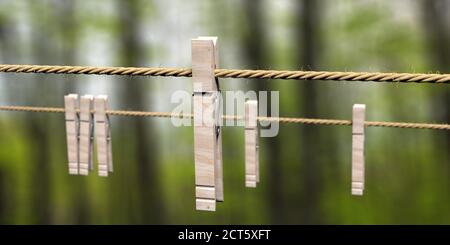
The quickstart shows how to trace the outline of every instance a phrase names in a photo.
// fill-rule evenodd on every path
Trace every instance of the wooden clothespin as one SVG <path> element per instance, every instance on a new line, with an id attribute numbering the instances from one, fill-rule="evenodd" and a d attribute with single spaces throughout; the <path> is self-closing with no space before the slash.
<path id="1" fill-rule="evenodd" d="M 79 108 L 79 100 L 77 94 L 70 94 L 65 96 L 64 95 L 65 109 L 66 135 L 68 156 L 68 160 L 69 174 L 72 175 L 78 175 L 79 171 L 79 117 L 77 111 Z"/>
<path id="2" fill-rule="evenodd" d="M 93 163 L 92 159 L 93 149 L 93 133 L 94 127 L 92 111 L 93 109 L 93 95 L 85 95 L 81 96 L 80 103 L 80 126 L 79 149 L 79 175 L 88 175 L 88 172 L 93 170 Z"/>
<path id="3" fill-rule="evenodd" d="M 98 172 L 99 176 L 107 177 L 109 172 L 113 172 L 112 147 L 109 116 L 105 113 L 108 109 L 108 97 L 105 95 L 99 95 L 94 98 L 95 118 L 95 131 L 97 146 L 97 150 Z"/>
<path id="4" fill-rule="evenodd" d="M 352 195 L 363 195 L 365 179 L 364 146 L 365 112 L 365 104 L 355 104 L 353 107 L 352 133 L 352 182 L 351 191 Z"/>
<path id="5" fill-rule="evenodd" d="M 258 113 L 258 102 L 255 100 L 249 100 L 245 102 L 245 183 L 246 187 L 255 187 L 259 181 L 259 144 L 257 119 Z"/>
<path id="6" fill-rule="evenodd" d="M 217 37 L 200 37 L 196 39 L 192 39 L 192 74 L 194 94 L 193 93 L 194 129 L 195 171 L 196 195 L 196 210 L 215 211 L 216 205 L 216 201 L 224 201 L 223 190 L 222 145 L 222 139 L 220 127 L 221 113 L 220 87 L 214 73 L 214 69 L 218 66 L 218 48 Z"/>

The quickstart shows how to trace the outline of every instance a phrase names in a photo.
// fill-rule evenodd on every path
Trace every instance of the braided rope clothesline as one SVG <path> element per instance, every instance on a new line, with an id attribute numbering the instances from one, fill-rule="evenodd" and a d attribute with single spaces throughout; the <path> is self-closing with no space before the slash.
<path id="1" fill-rule="evenodd" d="M 450 83 L 450 74 L 403 73 L 358 72 L 307 71 L 260 70 L 221 69 L 215 69 L 215 76 L 219 78 L 249 78 L 272 79 L 316 80 L 353 81 L 393 82 L 414 83 Z M 144 67 L 104 67 L 82 66 L 68 66 L 46 65 L 18 65 L 0 64 L 0 72 L 11 73 L 18 73 L 73 74 L 106 75 L 150 76 L 190 77 L 192 73 L 191 69 L 187 68 L 166 68 Z"/>
<path id="2" fill-rule="evenodd" d="M 305 118 L 277 117 L 266 117 L 258 116 L 258 121 L 270 122 L 291 123 L 325 125 L 344 125 L 348 126 L 352 125 L 352 121 L 348 120 L 323 119 Z M 370 121 L 366 121 L 364 126 L 371 127 L 383 127 L 404 128 L 423 129 L 427 129 L 450 130 L 450 124 L 440 124 L 418 123 L 396 122 Z M 176 118 L 193 118 L 193 114 L 186 113 L 157 112 L 141 111 L 109 110 L 105 112 L 109 115 L 120 116 L 156 117 L 167 118 L 175 117 Z M 9 111 L 20 111 L 46 113 L 63 113 L 65 112 L 64 108 L 50 107 L 41 107 L 19 106 L 0 106 L 0 110 Z M 226 120 L 243 120 L 243 116 L 227 115 L 223 115 L 222 118 Z"/>

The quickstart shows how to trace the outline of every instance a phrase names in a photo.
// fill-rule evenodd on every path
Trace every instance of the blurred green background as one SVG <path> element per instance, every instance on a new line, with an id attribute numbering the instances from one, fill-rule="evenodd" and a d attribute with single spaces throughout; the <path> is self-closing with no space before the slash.
<path id="1" fill-rule="evenodd" d="M 114 173 L 110 178 L 99 178 L 94 171 L 89 177 L 68 176 L 66 153 L 64 114 L 4 112 L 0 114 L 0 223 L 11 224 L 450 224 L 450 135 L 447 131 L 382 128 L 368 128 L 366 132 L 366 188 L 364 197 L 350 196 L 351 170 L 351 127 L 282 124 L 277 138 L 261 138 L 261 182 L 257 189 L 244 188 L 244 140 L 243 127 L 226 127 L 223 136 L 225 203 L 218 203 L 216 212 L 195 212 L 194 183 L 193 127 L 173 127 L 167 118 L 112 117 Z M 271 1 L 247 0 L 186 1 L 60 0 L 0 0 L 0 64 L 36 64 L 109 66 L 190 67 L 190 39 L 202 35 L 219 36 L 221 68 L 405 72 L 450 72 L 450 1 L 404 0 L 338 0 L 283 0 Z M 222 90 L 280 90 L 280 116 L 350 119 L 352 103 L 367 103 L 367 120 L 448 123 L 450 119 L 450 85 L 318 81 L 221 79 Z M 180 89 L 191 91 L 191 79 L 185 78 L 135 77 L 68 75 L 0 74 L 0 101 L 1 105 L 63 106 L 63 96 L 68 93 L 108 94 L 112 109 L 169 111 L 176 106 L 170 102 L 171 93 Z"/>

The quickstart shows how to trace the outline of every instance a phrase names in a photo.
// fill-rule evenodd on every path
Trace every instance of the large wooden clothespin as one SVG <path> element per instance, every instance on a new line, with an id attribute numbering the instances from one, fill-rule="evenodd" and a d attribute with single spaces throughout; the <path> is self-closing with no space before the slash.
<path id="1" fill-rule="evenodd" d="M 94 127 L 92 111 L 93 109 L 93 95 L 85 95 L 81 96 L 80 103 L 80 121 L 79 152 L 79 175 L 88 175 L 88 172 L 93 170 L 93 134 Z"/>
<path id="2" fill-rule="evenodd" d="M 97 146 L 98 175 L 106 177 L 109 172 L 113 172 L 112 147 L 110 125 L 109 116 L 105 113 L 108 109 L 108 97 L 105 95 L 99 95 L 94 98 L 95 118 L 95 131 Z"/>
<path id="3" fill-rule="evenodd" d="M 257 100 L 249 100 L 245 102 L 245 187 L 255 187 L 259 181 L 259 148 L 258 127 L 257 123 L 258 109 L 258 104 Z"/>
<path id="4" fill-rule="evenodd" d="M 351 191 L 352 195 L 363 195 L 365 180 L 364 146 L 365 136 L 364 138 L 365 112 L 365 104 L 355 104 L 353 107 L 352 133 L 352 182 Z"/>
<path id="5" fill-rule="evenodd" d="M 194 137 L 195 163 L 196 205 L 196 210 L 215 211 L 216 207 L 216 201 L 224 201 L 223 190 L 222 147 L 222 139 L 220 127 L 221 111 L 220 88 L 214 73 L 215 68 L 218 66 L 218 48 L 217 37 L 200 37 L 196 39 L 192 39 L 192 73 L 193 85 Z"/>
<path id="6" fill-rule="evenodd" d="M 69 175 L 78 175 L 79 171 L 79 117 L 77 111 L 79 108 L 79 100 L 77 94 L 71 94 L 64 96 L 65 108 L 66 135 L 67 145 Z"/>

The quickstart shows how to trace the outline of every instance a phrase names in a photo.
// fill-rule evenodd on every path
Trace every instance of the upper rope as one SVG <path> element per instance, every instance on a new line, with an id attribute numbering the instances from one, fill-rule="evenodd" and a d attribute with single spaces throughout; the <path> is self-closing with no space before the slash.
<path id="1" fill-rule="evenodd" d="M 436 74 L 414 73 L 391 73 L 369 72 L 354 72 L 310 71 L 294 71 L 272 70 L 251 70 L 229 69 L 215 69 L 215 77 L 222 78 L 249 78 L 272 79 L 314 80 L 354 81 L 391 82 L 414 83 L 450 83 L 450 74 Z M 99 75 L 116 75 L 139 76 L 160 76 L 183 77 L 189 77 L 193 74 L 190 68 L 166 68 L 144 67 L 104 67 L 82 66 L 25 65 L 12 65 L 4 64 L 0 66 L 0 72 L 13 73 L 33 73 L 56 74 L 76 74 Z"/>

